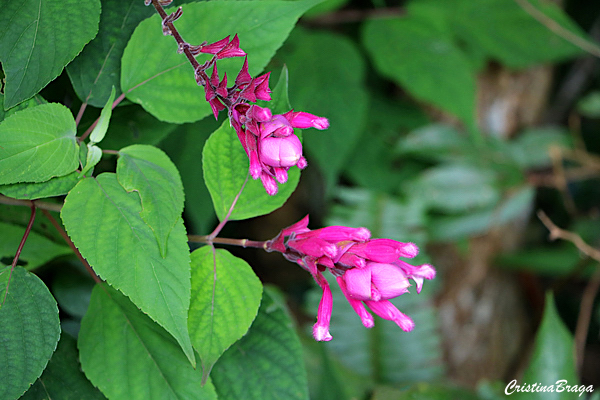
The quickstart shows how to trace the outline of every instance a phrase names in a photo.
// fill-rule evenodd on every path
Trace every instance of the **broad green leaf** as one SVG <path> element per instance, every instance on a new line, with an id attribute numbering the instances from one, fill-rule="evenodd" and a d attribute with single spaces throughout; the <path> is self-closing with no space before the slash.
<path id="1" fill-rule="evenodd" d="M 433 18 L 416 18 L 405 17 L 371 20 L 366 21 L 362 36 L 363 43 L 371 57 L 377 70 L 383 75 L 393 80 L 419 100 L 430 103 L 457 116 L 470 127 L 474 125 L 475 75 L 468 58 L 454 42 L 448 32 L 435 26 L 436 22 Z"/>
<path id="2" fill-rule="evenodd" d="M 391 399 L 398 400 L 412 400 L 416 399 L 439 400 L 453 399 L 468 400 L 496 400 L 505 397 L 487 397 L 479 396 L 473 391 L 469 389 L 456 386 L 451 384 L 429 383 L 420 382 L 412 385 L 408 388 L 401 389 L 389 386 L 380 386 L 376 387 L 370 400 L 387 400 Z"/>
<path id="3" fill-rule="evenodd" d="M 76 340 L 63 332 L 59 342 L 57 348 L 42 375 L 24 395 L 20 400 L 49 400 L 53 399 L 70 400 L 100 400 L 105 398 L 99 390 L 93 386 L 80 369 Z"/>
<path id="4" fill-rule="evenodd" d="M 63 69 L 97 33 L 100 14 L 100 0 L 63 0 L 59 2 L 47 0 L 14 0 L 7 2 L 3 2 L 2 11 L 0 15 L 0 59 L 6 78 L 4 109 L 8 109 L 34 95 L 61 73 Z"/>
<path id="5" fill-rule="evenodd" d="M 267 194 L 260 180 L 254 180 L 248 175 L 249 160 L 234 130 L 226 120 L 222 126 L 211 135 L 204 147 L 202 160 L 204 179 L 213 201 L 215 211 L 219 219 L 223 220 L 227 214 L 234 200 L 247 180 L 245 187 L 233 210 L 229 220 L 239 220 L 267 214 L 282 206 L 296 188 L 300 177 L 300 170 L 296 167 L 292 167 L 288 172 L 288 181 L 284 184 L 280 184 L 278 193 L 273 196 Z"/>
<path id="6" fill-rule="evenodd" d="M 185 229 L 181 220 L 176 224 L 169 236 L 168 243 L 169 252 L 165 258 L 162 257 L 153 231 L 143 220 L 140 215 L 142 208 L 138 193 L 128 193 L 119 183 L 115 173 L 104 173 L 95 178 L 86 178 L 80 181 L 66 198 L 61 213 L 62 220 L 70 237 L 97 274 L 129 297 L 139 308 L 162 326 L 176 338 L 190 361 L 195 362 L 187 327 L 187 316 L 190 294 L 190 284 L 189 253 Z"/>
<path id="7" fill-rule="evenodd" d="M 127 98 L 142 105 L 145 109 L 160 120 L 179 123 L 196 121 L 210 114 L 210 108 L 205 100 L 204 90 L 196 84 L 192 67 L 183 55 L 177 53 L 177 46 L 172 37 L 166 37 L 162 34 L 160 18 L 156 15 L 140 23 L 133 34 L 125 50 L 122 60 L 121 88 L 127 94 Z M 250 2 L 228 1 L 192 3 L 183 7 L 183 16 L 177 22 L 176 27 L 181 34 L 190 44 L 199 44 L 205 41 L 211 43 L 237 33 L 240 40 L 240 46 L 248 55 L 249 73 L 254 76 L 264 68 L 275 52 L 282 44 L 300 16 L 308 9 L 322 0 L 282 1 L 268 0 Z M 221 75 L 226 72 L 231 82 L 238 74 L 243 62 L 242 58 L 219 60 L 218 67 Z"/>
<path id="8" fill-rule="evenodd" d="M 138 191 L 142 205 L 141 217 L 144 221 L 153 231 L 157 241 L 163 258 L 167 256 L 167 246 L 169 235 L 176 223 L 180 220 L 184 205 L 184 195 L 182 182 L 176 167 L 164 152 L 155 147 L 146 145 L 133 145 L 119 150 L 119 159 L 117 163 L 117 177 L 120 184 L 128 191 Z"/>
<path id="9" fill-rule="evenodd" d="M 95 126 L 90 135 L 90 143 L 99 143 L 104 137 L 108 129 L 108 128 L 112 113 L 112 105 L 114 100 L 115 94 L 115 88 L 113 87 L 111 91 L 110 95 L 105 105 L 102 110 L 96 126 Z"/>
<path id="10" fill-rule="evenodd" d="M 213 369 L 212 378 L 220 400 L 243 400 L 308 399 L 306 373 L 302 360 L 302 350 L 291 319 L 287 312 L 283 301 L 272 290 L 265 290 L 258 314 L 247 334 L 224 353 Z"/>
<path id="11" fill-rule="evenodd" d="M 185 207 L 184 212 L 188 233 L 206 234 L 216 219 L 211 196 L 205 184 L 202 169 L 202 152 L 206 141 L 212 132 L 216 130 L 220 124 L 213 119 L 207 118 L 195 123 L 181 125 L 161 143 L 160 147 L 165 150 L 180 172 L 185 192 Z"/>
<path id="12" fill-rule="evenodd" d="M 314 32 L 297 28 L 291 34 L 289 39 L 276 56 L 276 61 L 287 65 L 291 78 L 289 88 L 290 101 L 295 110 L 309 112 L 329 119 L 330 127 L 323 131 L 308 129 L 303 131 L 305 150 L 308 154 L 309 165 L 313 162 L 318 165 L 327 181 L 327 186 L 331 188 L 349 157 L 366 122 L 368 108 L 368 94 L 364 83 L 365 73 L 365 63 L 360 52 L 354 43 L 343 36 L 327 32 Z"/>
<path id="13" fill-rule="evenodd" d="M 536 129 L 530 129 L 523 132 L 514 140 L 509 143 L 509 150 L 515 162 L 522 168 L 541 168 L 550 166 L 552 161 L 550 154 L 552 147 L 556 150 L 563 149 L 567 149 L 571 147 L 569 132 L 565 129 L 557 128 L 540 128 Z"/>
<path id="14" fill-rule="evenodd" d="M 0 399 L 15 399 L 22 395 L 42 373 L 57 345 L 60 334 L 60 326 L 56 302 L 45 285 L 38 277 L 22 268 L 17 266 L 11 274 L 11 267 L 0 268 L 0 320 L 2 324 L 0 331 L 0 359 L 2 363 L 0 370 Z"/>
<path id="15" fill-rule="evenodd" d="M 441 124 L 429 124 L 412 131 L 398 142 L 398 151 L 402 154 L 414 154 L 426 158 L 436 160 L 447 160 L 453 158 L 461 158 L 465 151 L 474 147 L 467 136 L 463 135 L 455 128 L 449 125 Z"/>
<path id="16" fill-rule="evenodd" d="M 577 104 L 577 111 L 586 117 L 591 118 L 600 118 L 600 91 L 595 90 L 586 95 L 579 100 Z"/>
<path id="17" fill-rule="evenodd" d="M 583 51 L 572 43 L 558 35 L 532 16 L 515 1 L 493 0 L 486 0 L 476 1 L 462 0 L 457 2 L 448 2 L 448 11 L 446 15 L 451 20 L 454 31 L 464 41 L 480 48 L 491 57 L 510 67 L 517 68 L 522 68 L 541 63 L 554 62 L 579 55 Z M 569 34 L 583 38 L 587 37 L 584 31 L 561 10 L 557 5 L 550 2 L 534 0 L 527 0 L 530 11 L 541 17 L 551 26 L 565 31 Z"/>
<path id="18" fill-rule="evenodd" d="M 35 232 L 31 231 L 24 246 L 19 258 L 19 265 L 21 265 L 29 270 L 33 269 L 45 264 L 55 258 L 59 256 L 71 253 L 71 249 L 66 246 L 58 244 Z M 4 265 L 10 265 L 12 262 L 18 247 L 26 229 L 24 226 L 19 226 L 0 222 L 0 268 Z"/>
<path id="19" fill-rule="evenodd" d="M 496 177 L 493 171 L 472 165 L 450 164 L 443 164 L 427 170 L 421 175 L 410 190 L 415 195 L 420 197 L 429 207 L 447 212 L 460 212 L 475 208 L 491 206 L 497 203 L 500 198 L 499 189 L 495 187 Z"/>
<path id="20" fill-rule="evenodd" d="M 262 286 L 252 269 L 245 261 L 232 255 L 224 249 L 215 249 L 211 246 L 205 246 L 192 253 L 192 295 L 189 314 L 188 325 L 193 346 L 198 353 L 202 362 L 203 379 L 207 378 L 214 364 L 225 350 L 245 334 L 256 316 L 260 304 L 262 292 Z"/>
<path id="21" fill-rule="evenodd" d="M 53 177 L 65 175 L 77 169 L 79 148 L 75 136 L 76 128 L 73 116 L 67 108 L 57 103 L 50 103 L 19 111 L 8 118 L 0 124 L 0 184 L 9 184 L 21 182 L 41 182 L 46 181 Z"/>
<path id="22" fill-rule="evenodd" d="M 99 388 L 110 400 L 152 400 L 183 399 L 216 400 L 216 395 L 211 382 L 201 387 L 201 372 L 191 366 L 178 344 L 169 333 L 156 324 L 123 295 L 107 285 L 96 285 L 93 291 L 88 312 L 82 322 L 78 342 L 82 369 L 93 384 Z"/>
<path id="23" fill-rule="evenodd" d="M 81 175 L 84 176 L 88 174 L 88 171 L 92 170 L 98 163 L 102 157 L 102 151 L 99 147 L 94 145 L 88 144 L 87 147 L 88 151 L 87 152 L 85 165 L 81 171 Z"/>
<path id="24" fill-rule="evenodd" d="M 64 311 L 77 319 L 82 319 L 87 310 L 92 290 L 95 284 L 89 273 L 83 269 L 83 265 L 79 268 L 67 264 L 54 271 L 54 278 L 50 287 L 62 311 Z"/>
<path id="25" fill-rule="evenodd" d="M 32 183 L 25 182 L 5 185 L 0 185 L 0 193 L 6 196 L 18 199 L 26 199 L 30 200 L 65 195 L 74 187 L 79 180 L 80 172 L 74 171 L 66 175 L 52 178 L 49 180 L 44 182 Z"/>
<path id="26" fill-rule="evenodd" d="M 568 385 L 578 385 L 578 380 L 574 358 L 574 343 L 572 335 L 567 328 L 557 312 L 554 302 L 554 296 L 549 292 L 546 296 L 545 309 L 541 324 L 536 335 L 532 357 L 521 381 L 516 383 L 537 383 L 544 386 L 555 385 L 558 380 L 566 380 Z M 519 399 L 547 399 L 580 399 L 578 392 L 556 391 L 550 392 L 516 392 L 510 396 Z"/>
<path id="27" fill-rule="evenodd" d="M 27 101 L 21 103 L 5 111 L 4 108 L 4 94 L 0 92 L 0 122 L 1 122 L 8 117 L 16 112 L 27 108 L 34 107 L 38 105 L 48 103 L 41 96 L 37 95 Z"/>

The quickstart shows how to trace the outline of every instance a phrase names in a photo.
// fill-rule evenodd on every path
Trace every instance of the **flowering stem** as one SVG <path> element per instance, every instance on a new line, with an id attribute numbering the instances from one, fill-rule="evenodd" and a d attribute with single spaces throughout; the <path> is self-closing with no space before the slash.
<path id="1" fill-rule="evenodd" d="M 255 241 L 247 239 L 239 239 L 225 238 L 215 237 L 211 238 L 210 235 L 188 235 L 188 241 L 195 243 L 220 244 L 230 245 L 237 246 L 245 248 L 262 248 L 264 249 L 266 245 L 266 241 Z"/>
<path id="2" fill-rule="evenodd" d="M 11 265 L 11 269 L 10 270 L 5 292 L 2 303 L 3 306 L 7 297 L 8 292 L 13 271 L 17 264 L 20 255 L 26 241 L 32 228 L 33 223 L 35 219 L 36 211 L 36 206 L 34 202 L 30 200 L 31 213 L 29 221 L 24 234 L 18 247 L 15 256 Z"/>
<path id="3" fill-rule="evenodd" d="M 249 175 L 249 173 L 248 173 L 244 182 L 239 191 L 233 200 L 231 205 L 226 216 L 225 217 L 218 225 L 215 229 L 208 237 L 210 239 L 214 239 L 220 232 L 228 221 L 229 218 L 236 204 L 248 181 Z"/>

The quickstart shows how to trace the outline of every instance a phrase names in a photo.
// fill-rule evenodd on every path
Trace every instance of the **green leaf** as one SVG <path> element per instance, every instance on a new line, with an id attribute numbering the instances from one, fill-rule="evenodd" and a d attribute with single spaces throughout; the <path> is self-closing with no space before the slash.
<path id="1" fill-rule="evenodd" d="M 4 185 L 0 185 L 0 193 L 6 196 L 18 199 L 26 199 L 30 200 L 44 198 L 59 196 L 67 194 L 76 184 L 79 180 L 80 172 L 74 171 L 66 175 L 52 178 L 48 181 L 36 183 L 26 183 L 28 182 Z"/>
<path id="2" fill-rule="evenodd" d="M 301 399 L 308 399 L 306 372 L 302 361 L 302 350 L 291 319 L 286 311 L 284 303 L 272 290 L 266 288 L 258 314 L 247 335 L 226 351 L 213 368 L 212 378 L 220 400 L 259 400 L 282 399 L 290 400 Z"/>
<path id="3" fill-rule="evenodd" d="M 190 284 L 189 253 L 185 229 L 180 218 L 169 236 L 168 243 L 169 251 L 165 258 L 162 257 L 153 231 L 143 220 L 140 215 L 142 208 L 138 193 L 128 193 L 119 183 L 115 174 L 104 173 L 95 178 L 86 178 L 80 181 L 66 198 L 61 213 L 61 218 L 71 239 L 99 276 L 124 293 L 143 311 L 175 337 L 191 362 L 195 362 L 187 327 L 187 316 L 190 294 Z"/>
<path id="4" fill-rule="evenodd" d="M 228 251 L 221 249 L 215 249 L 211 246 L 205 246 L 193 252 L 191 257 L 192 275 L 192 297 L 190 307 L 188 323 L 192 342 L 202 361 L 203 379 L 207 378 L 214 364 L 225 350 L 245 334 L 256 316 L 261 301 L 262 285 L 249 265 L 243 260 L 233 256 Z"/>
<path id="5" fill-rule="evenodd" d="M 152 400 L 183 399 L 216 400 L 216 395 L 211 383 L 201 386 L 201 372 L 192 367 L 171 335 L 155 323 L 119 292 L 106 285 L 96 285 L 93 291 L 88 312 L 82 322 L 78 343 L 82 368 L 88 378 L 96 386 L 111 400 L 133 400 L 137 399 Z"/>
<path id="6" fill-rule="evenodd" d="M 428 17 L 414 18 L 408 17 L 370 20 L 365 23 L 362 38 L 363 43 L 371 57 L 377 70 L 383 75 L 393 80 L 418 99 L 432 104 L 457 116 L 470 127 L 474 124 L 475 80 L 475 75 L 469 60 L 452 39 L 449 32 L 436 27 L 438 14 Z"/>
<path id="7" fill-rule="evenodd" d="M 98 146 L 92 145 L 88 143 L 87 147 L 88 151 L 87 152 L 85 165 L 81 172 L 80 176 L 85 176 L 88 172 L 96 166 L 102 157 L 102 150 Z"/>
<path id="8" fill-rule="evenodd" d="M 71 249 L 66 246 L 58 244 L 37 233 L 32 231 L 30 232 L 19 258 L 19 265 L 22 265 L 29 270 L 33 269 L 45 264 L 55 258 L 59 256 L 71 253 Z M 0 269 L 2 265 L 10 265 L 14 257 L 20 242 L 25 232 L 25 227 L 0 222 L 0 257 L 3 261 L 0 261 Z"/>
<path id="9" fill-rule="evenodd" d="M 33 96 L 61 73 L 63 69 L 97 33 L 100 13 L 100 0 L 64 0 L 59 2 L 44 0 L 15 0 L 8 2 L 4 2 L 0 19 L 0 59 L 6 78 L 4 109 L 8 109 Z"/>
<path id="10" fill-rule="evenodd" d="M 355 44 L 344 36 L 326 32 L 313 32 L 296 27 L 276 57 L 277 62 L 287 65 L 291 77 L 289 89 L 290 100 L 295 110 L 309 112 L 329 119 L 330 127 L 323 132 L 312 129 L 304 131 L 304 146 L 308 155 L 309 165 L 312 161 L 319 166 L 330 189 L 337 180 L 338 175 L 349 157 L 366 122 L 368 107 L 368 94 L 364 85 L 365 71 L 365 63 L 363 57 Z"/>
<path id="11" fill-rule="evenodd" d="M 102 0 L 102 11 L 99 24 L 98 34 L 66 68 L 70 79 L 77 94 L 81 100 L 95 107 L 103 107 L 109 97 L 113 86 L 117 88 L 116 95 L 120 94 L 121 58 L 126 45 L 136 26 L 144 19 L 156 13 L 153 7 L 146 7 L 142 2 L 135 0 Z"/>
<path id="12" fill-rule="evenodd" d="M 164 152 L 155 147 L 146 145 L 133 145 L 120 150 L 117 165 L 117 177 L 121 185 L 128 191 L 137 191 L 141 197 L 142 207 L 141 216 L 144 221 L 153 231 L 159 246 L 162 257 L 166 257 L 169 234 L 175 225 L 181 218 L 184 205 L 184 195 L 182 182 L 176 167 Z"/>
<path id="13" fill-rule="evenodd" d="M 532 128 L 521 133 L 515 140 L 511 141 L 509 149 L 512 157 L 521 168 L 541 168 L 550 166 L 552 161 L 550 151 L 553 147 L 555 150 L 572 148 L 569 132 L 563 128 Z"/>
<path id="14" fill-rule="evenodd" d="M 555 62 L 581 54 L 582 50 L 543 25 L 547 24 L 585 40 L 586 35 L 582 29 L 568 17 L 566 13 L 555 4 L 533 0 L 527 0 L 529 13 L 525 10 L 515 1 L 493 0 L 483 0 L 475 2 L 462 0 L 457 2 L 453 2 L 446 15 L 451 20 L 455 33 L 464 41 L 480 48 L 489 56 L 512 68 L 523 68 L 541 63 Z M 531 16 L 530 12 L 544 19 L 545 24 Z"/>
<path id="15" fill-rule="evenodd" d="M 0 295 L 4 304 L 0 303 L 0 320 L 2 324 L 0 331 L 0 357 L 2 364 L 0 371 L 0 399 L 15 399 L 22 395 L 37 378 L 41 375 L 57 345 L 60 334 L 60 326 L 56 302 L 43 282 L 35 275 L 20 267 L 16 267 L 12 273 L 10 267 L 0 268 Z"/>
<path id="16" fill-rule="evenodd" d="M 65 175 L 77 169 L 79 149 L 75 136 L 76 128 L 73 116 L 67 108 L 57 103 L 50 103 L 19 111 L 0 124 L 0 184 L 9 184 L 21 182 L 41 182 L 46 181 L 53 177 Z"/>
<path id="17" fill-rule="evenodd" d="M 300 170 L 296 167 L 292 167 L 288 172 L 288 181 L 284 184 L 279 185 L 279 191 L 274 197 L 267 194 L 260 180 L 253 180 L 249 175 L 249 160 L 234 130 L 226 120 L 221 127 L 212 134 L 204 146 L 202 161 L 205 182 L 213 201 L 215 211 L 219 219 L 223 220 L 227 214 L 234 200 L 247 180 L 245 187 L 234 208 L 229 220 L 238 220 L 250 218 L 270 213 L 283 205 L 296 188 L 300 177 Z"/>
<path id="18" fill-rule="evenodd" d="M 552 293 L 548 292 L 546 296 L 545 309 L 541 324 L 536 335 L 532 358 L 523 376 L 523 380 L 516 383 L 537 384 L 544 386 L 555 385 L 558 380 L 566 380 L 568 385 L 577 385 L 578 381 L 574 358 L 574 343 L 572 335 L 566 327 L 557 312 Z M 580 399 L 578 392 L 556 391 L 550 392 L 515 392 L 513 396 L 517 399 L 545 399 Z"/>
<path id="19" fill-rule="evenodd" d="M 77 319 L 82 319 L 87 310 L 92 290 L 95 283 L 87 271 L 80 264 L 75 267 L 68 264 L 54 271 L 54 278 L 51 285 L 51 289 L 59 305 L 60 309 Z"/>
<path id="20" fill-rule="evenodd" d="M 112 105 L 114 100 L 115 94 L 115 88 L 113 87 L 111 91 L 110 95 L 106 103 L 101 112 L 101 114 L 96 125 L 92 131 L 90 135 L 90 143 L 99 143 L 104 137 L 108 129 L 108 128 L 112 113 Z"/>
<path id="21" fill-rule="evenodd" d="M 18 111 L 28 108 L 34 107 L 41 104 L 45 104 L 48 102 L 40 96 L 37 95 L 30 99 L 21 103 L 18 105 L 13 107 L 8 110 L 4 111 L 4 94 L 0 92 L 0 122 L 1 122 L 8 117 Z"/>
<path id="22" fill-rule="evenodd" d="M 57 348 L 42 375 L 24 395 L 20 400 L 49 400 L 53 399 L 70 400 L 98 400 L 105 399 L 101 392 L 90 383 L 82 372 L 79 365 L 79 355 L 77 349 L 77 343 L 73 338 L 63 332 L 59 342 Z"/>
<path id="23" fill-rule="evenodd" d="M 125 50 L 122 60 L 121 88 L 127 94 L 127 98 L 142 105 L 145 109 L 160 120 L 179 123 L 196 121 L 210 114 L 211 110 L 205 98 L 203 89 L 196 84 L 193 69 L 184 56 L 177 53 L 177 46 L 173 38 L 162 35 L 160 17 L 156 15 L 140 23 L 133 34 Z M 177 21 L 177 29 L 189 43 L 199 44 L 205 41 L 211 43 L 237 33 L 240 40 L 240 46 L 248 55 L 249 72 L 253 76 L 261 71 L 286 38 L 300 16 L 308 9 L 322 0 L 282 1 L 269 0 L 252 2 L 227 1 L 195 3 L 183 6 L 183 17 Z M 242 58 L 219 60 L 218 66 L 220 74 L 226 72 L 231 81 L 238 74 L 243 62 Z"/>

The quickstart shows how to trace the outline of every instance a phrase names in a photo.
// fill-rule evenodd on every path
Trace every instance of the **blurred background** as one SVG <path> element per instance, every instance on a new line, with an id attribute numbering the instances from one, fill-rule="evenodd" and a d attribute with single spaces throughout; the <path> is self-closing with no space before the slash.
<path id="1" fill-rule="evenodd" d="M 303 135 L 309 166 L 303 173 L 299 189 L 285 206 L 272 215 L 227 226 L 225 236 L 267 239 L 309 212 L 313 229 L 332 224 L 369 227 L 374 236 L 416 243 L 422 251 L 415 263 L 432 262 L 439 274 L 420 294 L 402 295 L 395 304 L 417 322 L 414 332 L 405 333 L 392 323 L 378 319 L 374 329 L 366 330 L 343 298 L 335 298 L 331 342 L 316 344 L 309 335 L 320 296 L 309 275 L 278 255 L 244 250 L 236 253 L 250 262 L 263 281 L 274 283 L 289 294 L 290 304 L 303 331 L 312 399 L 406 398 L 405 388 L 417 398 L 486 398 L 503 393 L 507 382 L 531 372 L 531 357 L 540 342 L 540 326 L 547 304 L 545 293 L 552 293 L 559 320 L 575 343 L 576 353 L 557 363 L 573 365 L 579 384 L 600 386 L 600 309 L 598 299 L 598 263 L 567 240 L 549 241 L 549 230 L 536 215 L 541 209 L 555 225 L 580 235 L 588 245 L 599 247 L 600 152 L 600 3 L 591 1 L 435 0 L 329 0 L 309 11 L 271 62 L 272 82 L 285 64 L 289 71 L 289 96 L 292 107 L 330 118 L 331 128 L 325 132 L 306 130 Z M 540 377 L 566 379 L 566 371 Z M 190 220 L 204 221 L 204 216 L 186 214 Z M 206 231 L 199 221 L 196 228 Z"/>

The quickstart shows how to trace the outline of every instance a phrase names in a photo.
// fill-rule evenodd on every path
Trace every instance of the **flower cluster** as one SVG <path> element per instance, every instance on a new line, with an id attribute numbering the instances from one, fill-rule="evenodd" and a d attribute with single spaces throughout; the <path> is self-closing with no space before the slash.
<path id="1" fill-rule="evenodd" d="M 415 325 L 412 319 L 398 310 L 389 300 L 408 292 L 409 278 L 415 282 L 417 294 L 421 291 L 424 279 L 433 279 L 436 273 L 434 268 L 428 264 L 414 266 L 400 259 L 400 257 L 413 258 L 418 254 L 418 248 L 412 243 L 405 243 L 387 239 L 371 239 L 371 233 L 365 228 L 354 228 L 339 226 L 332 226 L 315 230 L 308 229 L 308 215 L 304 219 L 284 229 L 274 238 L 265 244 L 266 251 L 279 251 L 289 260 L 297 263 L 311 274 L 323 291 L 313 332 L 315 339 L 319 341 L 327 341 L 332 339 L 329 330 L 332 307 L 332 296 L 330 287 L 322 272 L 329 270 L 336 278 L 337 282 L 346 298 L 365 326 L 370 329 L 374 324 L 372 315 L 366 310 L 365 305 L 382 318 L 393 321 L 405 331 L 411 331 Z"/>
<path id="2" fill-rule="evenodd" d="M 294 133 L 294 128 L 304 129 L 312 127 L 322 130 L 328 128 L 329 124 L 327 119 L 303 112 L 290 111 L 280 115 L 273 115 L 270 109 L 253 104 L 256 100 L 270 101 L 269 73 L 253 78 L 249 74 L 247 57 L 232 86 L 228 87 L 227 74 L 220 78 L 217 68 L 216 60 L 225 58 L 246 56 L 245 52 L 239 48 L 239 40 L 237 34 L 229 41 L 230 36 L 211 44 L 204 43 L 198 46 L 187 46 L 191 53 L 195 55 L 202 53 L 213 54 L 212 58 L 195 69 L 196 82 L 205 88 L 205 96 L 216 119 L 220 111 L 227 108 L 229 119 L 250 161 L 249 173 L 255 179 L 260 179 L 268 195 L 275 195 L 278 190 L 278 184 L 287 182 L 289 167 L 296 166 L 302 169 L 308 164 L 302 153 L 302 145 L 299 139 Z M 205 72 L 212 68 L 210 76 Z"/>

